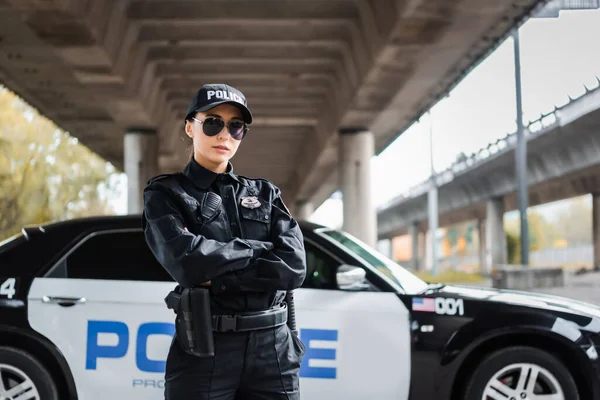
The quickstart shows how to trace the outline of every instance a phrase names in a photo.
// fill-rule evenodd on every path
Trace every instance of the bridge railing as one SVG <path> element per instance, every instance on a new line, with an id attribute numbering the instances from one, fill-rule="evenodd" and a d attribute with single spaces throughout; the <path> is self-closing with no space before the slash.
<path id="1" fill-rule="evenodd" d="M 456 161 L 444 170 L 434 174 L 427 180 L 411 187 L 407 191 L 392 198 L 377 208 L 377 211 L 381 211 L 406 200 L 420 196 L 428 192 L 432 186 L 433 181 L 437 188 L 450 182 L 457 176 L 475 168 L 494 157 L 513 149 L 516 145 L 516 132 L 512 132 L 503 137 L 498 139 L 468 156 L 463 154 L 458 157 Z M 539 136 L 551 130 L 560 125 L 559 111 L 560 111 L 587 95 L 600 89 L 600 78 L 596 76 L 598 86 L 592 89 L 584 85 L 585 91 L 581 96 L 574 98 L 568 95 L 569 101 L 561 106 L 555 106 L 553 110 L 546 114 L 542 114 L 537 118 L 524 125 L 524 133 L 527 138 L 531 138 Z"/>

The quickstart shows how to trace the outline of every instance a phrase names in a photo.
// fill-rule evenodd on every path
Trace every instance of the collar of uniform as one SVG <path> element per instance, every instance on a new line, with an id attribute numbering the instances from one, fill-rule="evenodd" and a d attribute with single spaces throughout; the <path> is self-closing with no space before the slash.
<path id="1" fill-rule="evenodd" d="M 196 185 L 203 189 L 209 188 L 216 179 L 220 176 L 228 176 L 234 179 L 239 182 L 238 178 L 236 176 L 233 172 L 233 165 L 229 162 L 225 173 L 217 173 L 206 168 L 197 163 L 193 156 L 188 163 L 183 171 L 184 175 L 188 176 Z"/>

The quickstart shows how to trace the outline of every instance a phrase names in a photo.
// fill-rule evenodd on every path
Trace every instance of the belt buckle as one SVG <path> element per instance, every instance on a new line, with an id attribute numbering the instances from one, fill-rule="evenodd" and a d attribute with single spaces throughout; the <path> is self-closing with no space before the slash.
<path id="1" fill-rule="evenodd" d="M 234 331 L 236 331 L 237 327 L 237 315 L 221 315 L 220 322 L 220 328 L 221 332 Z"/>

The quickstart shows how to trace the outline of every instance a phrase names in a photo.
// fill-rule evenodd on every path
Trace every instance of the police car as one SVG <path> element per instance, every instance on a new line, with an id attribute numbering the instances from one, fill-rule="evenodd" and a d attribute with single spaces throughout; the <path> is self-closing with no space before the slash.
<path id="1" fill-rule="evenodd" d="M 597 347 L 600 343 L 600 308 L 563 298 L 508 291 L 428 284 L 345 232 L 303 222 L 308 272 L 304 286 L 295 292 L 296 313 L 300 337 L 307 349 L 301 365 L 301 390 L 303 399 L 507 399 L 585 400 L 599 398 Z M 146 245 L 139 216 L 117 216 L 79 219 L 23 228 L 22 233 L 0 244 L 0 400 L 45 399 L 163 399 L 165 359 L 174 330 L 174 314 L 164 306 L 163 298 L 176 284 L 156 261 Z"/>

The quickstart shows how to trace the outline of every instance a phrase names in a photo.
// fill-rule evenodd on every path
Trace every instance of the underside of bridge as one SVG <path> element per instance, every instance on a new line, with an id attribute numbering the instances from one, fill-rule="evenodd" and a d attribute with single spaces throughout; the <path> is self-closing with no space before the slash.
<path id="1" fill-rule="evenodd" d="M 338 133 L 341 128 L 362 127 L 373 133 L 375 154 L 382 150 L 488 53 L 490 49 L 541 2 L 537 0 L 213 0 L 182 1 L 168 0 L 137 1 L 119 0 L 0 0 L 0 81 L 119 169 L 124 169 L 124 135 L 126 131 L 144 129 L 157 134 L 158 148 L 157 172 L 179 171 L 187 160 L 189 143 L 183 139 L 183 117 L 190 98 L 203 83 L 226 82 L 244 91 L 256 120 L 233 162 L 237 173 L 268 178 L 281 187 L 287 202 L 310 200 L 317 206 L 338 188 Z"/>

